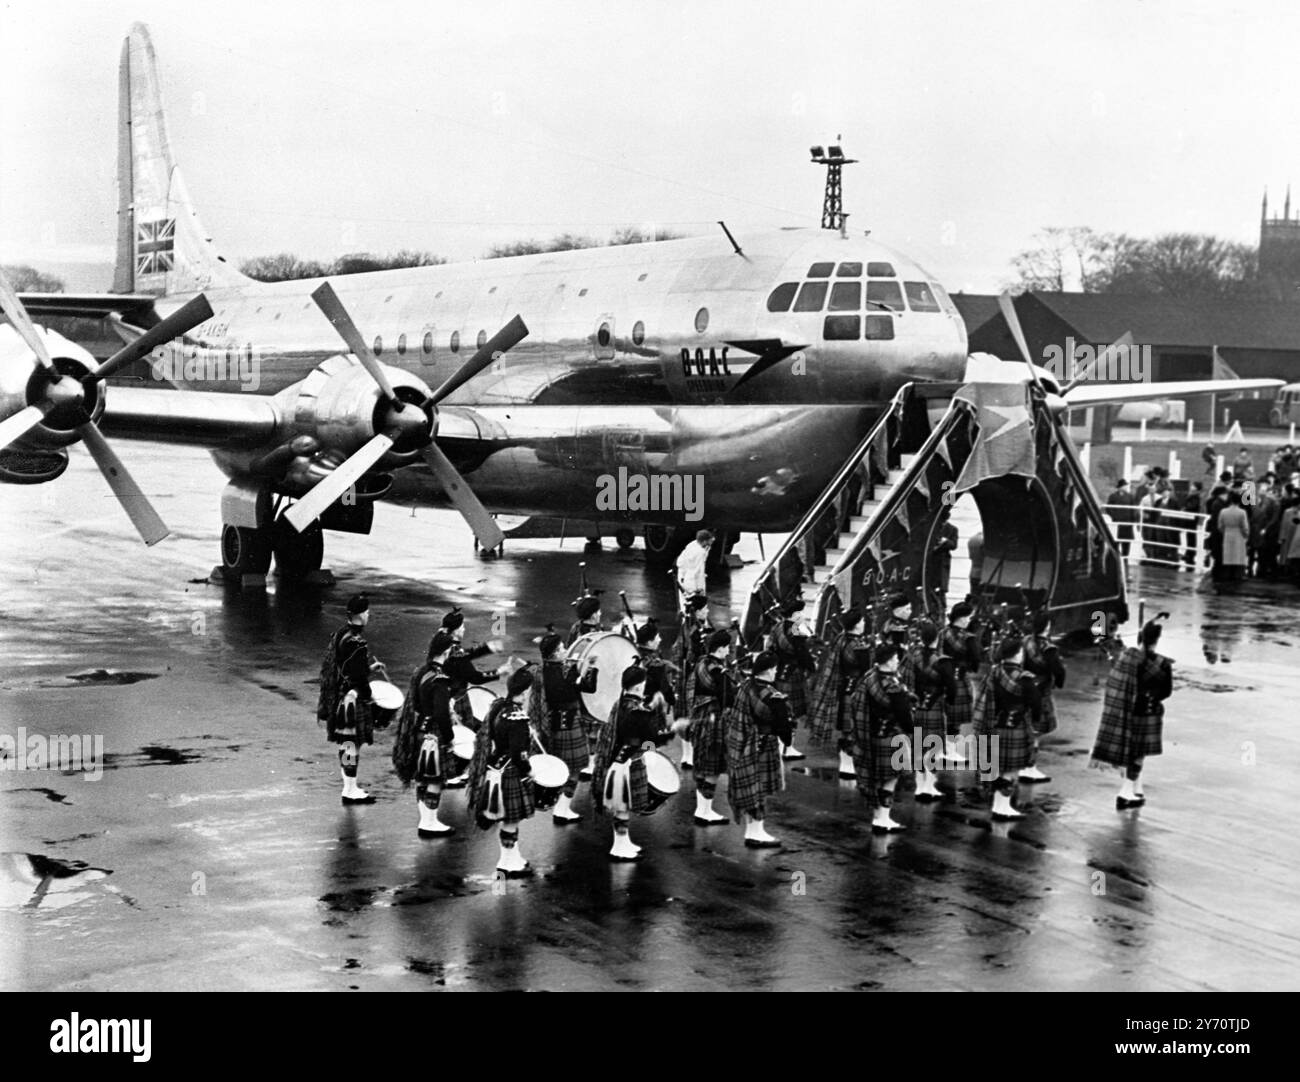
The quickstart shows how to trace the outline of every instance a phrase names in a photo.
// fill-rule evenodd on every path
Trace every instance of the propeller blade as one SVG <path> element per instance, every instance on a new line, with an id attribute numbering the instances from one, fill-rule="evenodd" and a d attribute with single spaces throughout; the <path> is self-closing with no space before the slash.
<path id="1" fill-rule="evenodd" d="M 312 488 L 303 498 L 298 501 L 285 513 L 285 517 L 299 533 L 317 519 L 370 469 L 393 445 L 393 440 L 385 434 L 375 436 Z"/>
<path id="2" fill-rule="evenodd" d="M 329 320 L 354 355 L 375 381 L 390 404 L 396 407 L 400 404 L 394 390 L 382 366 L 366 343 L 329 282 L 323 282 L 310 296 Z"/>
<path id="3" fill-rule="evenodd" d="M 431 444 L 422 452 L 426 462 L 454 506 L 471 527 L 481 547 L 488 549 L 495 548 L 504 541 L 504 533 L 451 462 L 436 444 Z"/>
<path id="4" fill-rule="evenodd" d="M 8 318 L 23 341 L 34 354 L 40 364 L 57 378 L 57 373 L 44 339 L 37 331 L 6 275 L 0 272 L 0 308 Z"/>
<path id="5" fill-rule="evenodd" d="M 1026 364 L 1033 370 L 1033 364 L 1023 332 L 1010 293 L 1005 290 L 998 298 L 999 307 Z M 1035 382 L 1037 382 L 1037 377 L 1035 373 Z"/>
<path id="6" fill-rule="evenodd" d="M 1126 349 L 1132 345 L 1133 339 L 1131 332 L 1125 332 L 1122 336 L 1100 353 L 1095 355 L 1092 361 L 1077 373 L 1062 390 L 1062 396 L 1066 398 L 1075 386 L 1089 375 L 1092 370 L 1100 365 L 1103 372 L 1111 371 L 1111 357 L 1122 348 Z M 1106 363 L 1101 363 L 1104 357 Z"/>
<path id="7" fill-rule="evenodd" d="M 199 324 L 212 317 L 213 312 L 205 296 L 200 294 L 108 358 L 87 376 L 86 380 L 104 380 L 126 365 L 145 356 L 158 346 L 183 335 Z"/>
<path id="8" fill-rule="evenodd" d="M 464 365 L 432 392 L 425 405 L 437 404 L 475 376 L 528 335 L 528 328 L 520 316 L 516 315 L 512 320 L 488 340 Z"/>
<path id="9" fill-rule="evenodd" d="M 0 450 L 4 449 L 42 421 L 49 410 L 53 409 L 54 403 L 47 401 L 38 405 L 28 406 L 0 422 Z"/>
<path id="10" fill-rule="evenodd" d="M 146 545 L 153 545 L 167 536 L 169 531 L 131 475 L 93 422 L 78 426 L 77 431 L 105 479 L 130 518 Z"/>

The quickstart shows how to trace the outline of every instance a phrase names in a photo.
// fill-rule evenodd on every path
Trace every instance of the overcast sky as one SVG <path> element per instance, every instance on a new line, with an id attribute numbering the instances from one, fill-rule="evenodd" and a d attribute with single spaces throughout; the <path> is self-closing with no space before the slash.
<path id="1" fill-rule="evenodd" d="M 603 236 L 618 226 L 652 223 L 686 233 L 706 232 L 722 217 L 734 231 L 818 223 L 823 173 L 808 162 L 808 146 L 842 137 L 846 152 L 863 160 L 844 172 L 850 223 L 908 251 L 952 289 L 991 290 L 1008 280 L 1010 257 L 1043 225 L 1077 225 L 1142 234 L 1185 229 L 1256 242 L 1261 191 L 1267 183 L 1280 203 L 1286 181 L 1295 179 L 1300 209 L 1300 4 L 1214 2 L 980 3 L 958 2 L 479 2 L 247 3 L 237 0 L 0 0 L 0 259 L 112 259 L 116 83 L 120 41 L 134 19 L 149 23 L 159 55 L 173 146 L 206 227 L 233 260 L 284 250 L 319 258 L 357 250 L 428 249 L 454 259 L 476 258 L 495 242 L 573 231 Z"/>

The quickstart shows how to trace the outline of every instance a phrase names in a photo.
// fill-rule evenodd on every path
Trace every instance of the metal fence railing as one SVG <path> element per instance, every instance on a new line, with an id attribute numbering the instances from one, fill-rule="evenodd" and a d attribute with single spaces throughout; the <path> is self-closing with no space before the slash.
<path id="1" fill-rule="evenodd" d="M 1121 555 L 1127 561 L 1198 570 L 1203 566 L 1207 557 L 1206 539 L 1208 516 L 1204 513 L 1126 504 L 1103 504 L 1102 509 L 1111 522 Z"/>

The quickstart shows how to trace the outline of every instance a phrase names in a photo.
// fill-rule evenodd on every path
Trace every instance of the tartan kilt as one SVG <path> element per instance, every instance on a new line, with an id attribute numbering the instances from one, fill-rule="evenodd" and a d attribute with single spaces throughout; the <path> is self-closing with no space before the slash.
<path id="1" fill-rule="evenodd" d="M 913 721 L 921 730 L 922 737 L 935 736 L 944 737 L 946 724 L 946 714 L 944 702 L 940 699 L 930 706 L 918 706 L 913 711 Z"/>
<path id="2" fill-rule="evenodd" d="M 593 749 L 598 742 L 601 732 L 606 722 L 593 716 L 585 708 L 579 709 L 579 722 L 580 726 L 587 736 Z"/>
<path id="3" fill-rule="evenodd" d="M 1044 692 L 1041 705 L 1041 715 L 1038 724 L 1034 727 L 1037 735 L 1044 735 L 1056 731 L 1058 727 L 1058 720 L 1053 697 L 1050 690 Z"/>
<path id="4" fill-rule="evenodd" d="M 449 744 L 442 744 L 435 735 L 427 735 L 422 739 L 413 780 L 419 785 L 442 785 L 450 772 L 456 772 L 456 768 L 461 761 L 452 754 Z"/>
<path id="5" fill-rule="evenodd" d="M 874 799 L 875 790 L 902 773 L 893 763 L 900 746 L 894 742 L 897 734 L 892 734 L 870 737 L 865 742 L 855 741 L 853 747 L 853 757 L 858 789 Z M 910 750 L 906 753 L 910 760 Z"/>
<path id="6" fill-rule="evenodd" d="M 340 697 L 337 707 L 330 717 L 327 729 L 327 739 L 334 743 L 354 742 L 359 745 L 372 744 L 374 727 L 372 704 L 358 699 L 352 711 L 345 710 L 344 697 Z M 354 716 L 345 717 L 350 711 Z"/>
<path id="7" fill-rule="evenodd" d="M 590 745 L 587 735 L 580 725 L 576 725 L 571 728 L 552 730 L 544 737 L 548 753 L 563 760 L 570 770 L 570 778 L 575 780 L 578 772 L 587 766 L 590 756 Z"/>
<path id="8" fill-rule="evenodd" d="M 972 678 L 970 674 L 956 676 L 956 692 L 954 704 L 949 708 L 947 715 L 948 735 L 958 735 L 962 726 L 972 724 L 973 720 L 973 695 L 971 687 Z"/>
<path id="9" fill-rule="evenodd" d="M 726 745 L 728 784 L 728 801 L 735 814 L 744 814 L 760 818 L 764 816 L 766 796 L 785 789 L 779 741 L 774 734 L 761 735 L 751 728 L 746 735 L 741 725 L 730 725 L 727 732 Z"/>
<path id="10" fill-rule="evenodd" d="M 994 767 L 997 773 L 1007 773 L 1020 770 L 1032 764 L 1034 757 L 1035 733 L 1027 717 L 1015 724 L 1006 726 L 1000 725 L 993 728 L 990 735 L 998 738 L 998 749 Z"/>
<path id="11" fill-rule="evenodd" d="M 502 813 L 500 822 L 519 822 L 533 816 L 535 810 L 533 784 L 531 780 L 522 780 L 513 762 L 509 762 L 502 770 L 499 790 L 489 781 L 484 785 L 477 810 L 481 811 L 491 806 L 494 801 L 499 801 Z M 480 820 L 480 825 L 488 829 L 497 823 Z"/>
<path id="12" fill-rule="evenodd" d="M 1163 715 L 1134 715 L 1130 725 L 1126 727 L 1115 723 L 1109 714 L 1104 714 L 1093 749 L 1091 766 L 1109 765 L 1122 769 L 1131 765 L 1136 758 L 1162 754 Z"/>
<path id="13" fill-rule="evenodd" d="M 972 683 L 972 723 L 974 733 L 982 735 L 991 735 L 996 723 L 993 710 L 992 676 L 988 672 L 969 676 Z"/>
<path id="14" fill-rule="evenodd" d="M 726 725 L 722 714 L 713 703 L 700 703 L 693 714 L 686 738 L 692 745 L 694 769 L 699 777 L 716 777 L 727 772 Z"/>
<path id="15" fill-rule="evenodd" d="M 775 679 L 773 683 L 774 688 L 787 696 L 791 717 L 796 723 L 807 716 L 808 708 L 808 700 L 806 674 L 801 669 L 795 669 L 787 679 Z"/>

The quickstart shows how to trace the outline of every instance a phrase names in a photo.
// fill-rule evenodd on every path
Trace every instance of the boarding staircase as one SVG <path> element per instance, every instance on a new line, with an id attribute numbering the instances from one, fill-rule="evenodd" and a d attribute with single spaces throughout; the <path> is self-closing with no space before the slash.
<path id="1" fill-rule="evenodd" d="M 749 642 L 756 642 L 780 603 L 799 596 L 805 603 L 803 614 L 820 637 L 839 612 L 853 604 L 882 613 L 891 597 L 905 593 L 916 610 L 941 621 L 948 605 L 972 593 L 969 540 L 989 523 L 979 593 L 991 601 L 1022 600 L 1032 591 L 1035 605 L 1061 609 L 1067 623 L 1084 628 L 1101 607 L 1122 621 L 1127 615 L 1122 567 L 1100 505 L 1063 427 L 1040 396 L 1028 392 L 1033 421 L 1028 438 L 1035 446 L 1036 477 L 994 477 L 957 499 L 954 488 L 982 433 L 971 385 L 904 384 L 789 536 L 761 569 L 749 596 L 741 629 Z M 956 526 L 957 540 L 946 581 L 932 552 L 945 523 Z"/>

